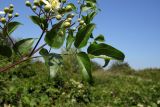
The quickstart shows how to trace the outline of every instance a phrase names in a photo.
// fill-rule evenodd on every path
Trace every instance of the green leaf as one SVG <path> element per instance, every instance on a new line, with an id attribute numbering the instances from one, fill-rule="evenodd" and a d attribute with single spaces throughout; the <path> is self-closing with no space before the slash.
<path id="1" fill-rule="evenodd" d="M 86 0 L 86 4 L 88 7 L 92 7 L 93 10 L 94 8 L 95 10 L 96 6 L 97 1 L 95 0 Z"/>
<path id="2" fill-rule="evenodd" d="M 91 9 L 91 7 L 83 6 L 81 8 L 83 12 L 85 12 Z"/>
<path id="3" fill-rule="evenodd" d="M 96 37 L 95 40 L 96 41 L 100 42 L 104 42 L 105 40 L 104 36 L 102 35 L 100 35 Z"/>
<path id="4" fill-rule="evenodd" d="M 6 28 L 5 27 L 5 32 L 4 33 L 8 32 L 6 33 L 9 33 L 4 35 L 10 35 L 19 27 L 17 26 L 23 25 L 21 23 L 17 22 L 11 22 L 9 23 L 8 24 Z"/>
<path id="5" fill-rule="evenodd" d="M 48 32 L 47 33 L 45 37 L 45 41 L 49 46 L 53 48 L 57 48 L 57 49 L 61 47 L 63 44 L 64 43 L 66 30 L 64 29 L 62 29 L 58 30 L 53 28 Z"/>
<path id="6" fill-rule="evenodd" d="M 0 55 L 8 57 L 8 58 L 12 56 L 12 51 L 10 47 L 6 46 L 0 45 Z"/>
<path id="7" fill-rule="evenodd" d="M 43 18 L 41 18 L 37 16 L 30 16 L 30 18 L 32 21 L 34 23 L 40 27 L 41 29 L 45 29 L 49 27 L 48 26 L 47 21 Z"/>
<path id="8" fill-rule="evenodd" d="M 86 2 L 95 3 L 97 3 L 97 0 L 86 0 Z"/>
<path id="9" fill-rule="evenodd" d="M 105 59 L 105 64 L 102 66 L 105 67 L 109 64 L 110 60 L 111 59 Z"/>
<path id="10" fill-rule="evenodd" d="M 15 52 L 19 52 L 18 51 L 22 54 L 28 54 L 32 48 L 33 42 L 34 44 L 34 39 L 32 38 L 26 38 L 28 39 L 24 39 L 19 41 L 15 43 L 15 47 L 14 48 Z"/>
<path id="11" fill-rule="evenodd" d="M 97 12 L 92 12 L 88 14 L 86 15 L 88 16 L 82 16 L 83 19 L 86 24 L 92 23 L 91 22 L 93 19 L 97 14 Z"/>
<path id="12" fill-rule="evenodd" d="M 106 67 L 109 63 L 112 58 L 108 57 L 109 56 L 101 55 L 97 56 L 89 54 L 90 55 L 88 55 L 90 59 L 99 58 L 104 60 L 105 62 L 105 64 L 101 67 Z"/>
<path id="13" fill-rule="evenodd" d="M 60 69 L 62 64 L 62 57 L 58 54 L 54 53 L 50 53 L 50 54 L 43 56 L 45 60 L 46 65 L 48 68 L 49 72 L 49 76 L 52 78 L 56 77 L 57 73 Z"/>
<path id="14" fill-rule="evenodd" d="M 60 29 L 64 21 L 63 19 L 62 21 L 61 21 L 57 23 L 52 26 L 52 29 L 56 29 L 56 30 Z"/>
<path id="15" fill-rule="evenodd" d="M 42 48 L 39 53 L 41 54 L 39 55 L 42 55 L 45 61 L 45 64 L 48 69 L 49 79 L 51 77 L 52 78 L 56 77 L 57 73 L 60 69 L 62 64 L 62 58 L 59 54 L 53 53 L 49 53 L 47 49 L 43 48 Z"/>
<path id="16" fill-rule="evenodd" d="M 37 16 L 30 16 L 30 18 L 34 24 L 35 24 L 41 27 L 41 18 L 40 18 Z"/>
<path id="17" fill-rule="evenodd" d="M 87 52 L 88 50 L 88 53 L 96 56 L 103 55 L 113 58 L 117 60 L 122 60 L 123 61 L 125 57 L 125 55 L 120 51 L 109 45 L 102 43 L 100 44 L 92 44 L 89 46 Z"/>
<path id="18" fill-rule="evenodd" d="M 55 78 L 59 69 L 60 69 L 60 66 L 54 62 L 50 61 L 49 64 L 49 70 L 50 76 L 51 78 Z"/>
<path id="19" fill-rule="evenodd" d="M 73 43 L 75 39 L 73 35 L 73 31 L 71 29 L 68 34 L 67 40 L 66 43 L 66 49 L 69 50 L 71 48 L 72 44 Z"/>
<path id="20" fill-rule="evenodd" d="M 95 26 L 95 24 L 89 24 L 87 25 L 83 28 L 79 30 L 76 36 L 74 45 L 75 45 L 76 48 L 82 48 L 87 45 L 87 43 L 91 35 L 93 30 L 94 30 Z"/>
<path id="21" fill-rule="evenodd" d="M 82 71 L 81 69 L 84 80 L 90 83 L 92 82 L 92 78 L 91 69 L 91 64 L 90 60 L 88 56 L 85 52 L 81 52 L 77 54 L 77 58 L 80 65 L 82 69 Z"/>

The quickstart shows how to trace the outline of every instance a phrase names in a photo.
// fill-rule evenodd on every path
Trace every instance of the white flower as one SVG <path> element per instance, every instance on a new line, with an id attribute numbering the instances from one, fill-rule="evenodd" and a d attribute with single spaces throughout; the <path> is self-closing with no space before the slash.
<path id="1" fill-rule="evenodd" d="M 0 15 L 2 15 L 6 13 L 4 11 L 0 11 Z"/>
<path id="2" fill-rule="evenodd" d="M 71 102 L 72 101 L 74 104 L 76 101 L 76 99 L 72 98 Z"/>
<path id="3" fill-rule="evenodd" d="M 79 88 L 83 88 L 83 84 L 79 84 L 78 87 Z"/>
<path id="4" fill-rule="evenodd" d="M 140 107 L 144 107 L 142 104 L 138 103 L 137 106 Z"/>
<path id="5" fill-rule="evenodd" d="M 157 104 L 160 104 L 160 100 L 159 101 L 158 99 Z"/>
<path id="6" fill-rule="evenodd" d="M 42 0 L 42 2 L 46 5 L 48 5 L 46 6 L 51 8 L 51 10 L 56 10 L 60 8 L 60 4 L 59 0 Z"/>

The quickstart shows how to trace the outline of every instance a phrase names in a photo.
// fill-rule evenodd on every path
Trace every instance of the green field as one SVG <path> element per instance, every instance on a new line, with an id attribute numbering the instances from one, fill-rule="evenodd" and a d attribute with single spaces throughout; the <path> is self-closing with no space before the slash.
<path id="1" fill-rule="evenodd" d="M 0 105 L 3 107 L 4 105 L 7 107 L 160 107 L 160 69 L 145 69 L 140 71 L 131 69 L 128 64 L 124 63 L 125 64 L 113 64 L 109 70 L 104 70 L 99 67 L 95 62 L 94 67 L 95 71 L 93 73 L 94 83 L 91 85 L 81 82 L 81 77 L 79 73 L 75 72 L 68 72 L 67 70 L 62 72 L 54 79 L 48 79 L 47 71 L 43 63 L 39 62 L 33 62 L 28 64 L 28 63 L 24 64 L 19 67 L 10 70 L 10 71 L 0 74 Z"/>

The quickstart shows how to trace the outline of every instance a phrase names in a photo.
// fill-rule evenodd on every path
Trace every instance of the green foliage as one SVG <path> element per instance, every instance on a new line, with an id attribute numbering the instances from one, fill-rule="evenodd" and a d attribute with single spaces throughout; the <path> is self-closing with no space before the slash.
<path id="1" fill-rule="evenodd" d="M 159 81 L 160 80 L 159 76 L 160 78 L 160 72 L 159 74 L 160 70 L 160 69 L 156 68 L 150 68 L 146 69 L 138 70 L 139 71 L 135 72 L 135 75 L 141 77 L 145 79 L 149 79 L 157 81 Z"/>
<path id="2" fill-rule="evenodd" d="M 26 38 L 28 39 L 19 40 L 21 41 L 16 42 L 13 48 L 15 52 L 19 52 L 24 55 L 24 54 L 28 54 L 32 48 L 33 42 L 34 44 L 34 39 L 32 38 Z"/>
<path id="3" fill-rule="evenodd" d="M 6 36 L 8 36 L 12 34 L 21 24 L 20 22 L 14 22 L 16 21 L 12 22 L 8 23 L 9 24 L 5 27 L 4 31 L 5 29 L 4 34 Z"/>
<path id="4" fill-rule="evenodd" d="M 89 54 L 97 56 L 102 55 L 104 55 L 118 60 L 122 60 L 123 61 L 125 56 L 122 52 L 116 49 L 109 45 L 103 43 L 97 44 L 93 43 L 95 44 L 91 44 L 88 48 L 88 50 L 87 50 Z"/>
<path id="5" fill-rule="evenodd" d="M 67 37 L 66 45 L 66 49 L 69 50 L 71 47 L 75 39 L 73 35 L 73 31 L 71 30 L 70 30 Z"/>
<path id="6" fill-rule="evenodd" d="M 99 10 L 97 7 L 97 0 L 80 0 L 77 5 L 73 4 L 72 1 L 66 1 L 62 0 L 64 8 L 57 8 L 48 1 L 46 1 L 49 5 L 35 0 L 33 4 L 26 0 L 26 5 L 31 8 L 34 14 L 30 16 L 31 21 L 42 29 L 42 33 L 39 38 L 33 49 L 32 46 L 35 41 L 31 38 L 21 40 L 15 43 L 12 38 L 10 38 L 12 32 L 14 32 L 21 23 L 13 20 L 16 16 L 10 19 L 7 11 L 4 16 L 0 16 L 1 20 L 0 27 L 0 71 L 3 71 L 4 66 L 10 64 L 6 68 L 15 67 L 5 72 L 0 72 L 0 106 L 31 107 L 50 107 L 54 106 L 61 107 L 98 107 L 112 106 L 115 107 L 148 106 L 153 106 L 157 107 L 160 106 L 160 84 L 159 80 L 160 76 L 159 69 L 146 69 L 140 72 L 136 72 L 126 63 L 117 63 L 112 65 L 106 72 L 97 64 L 91 61 L 91 59 L 98 58 L 104 59 L 105 63 L 105 67 L 112 59 L 124 61 L 125 56 L 121 51 L 111 46 L 104 43 L 104 36 L 100 35 L 95 38 L 93 32 L 96 26 L 92 21 Z M 34 55 L 38 50 L 45 63 L 33 61 Z M 60 49 L 64 45 L 66 39 L 66 48 L 64 53 L 55 53 L 55 49 Z M 37 48 L 44 35 L 45 44 Z M 80 70 L 83 78 L 86 82 L 82 81 L 79 76 Z M 88 46 L 87 53 L 82 51 L 82 48 L 86 48 Z M 9 8 L 12 14 L 13 12 L 13 8 L 12 4 Z M 95 71 L 92 77 L 92 70 L 98 69 L 99 72 Z M 9 40 L 12 45 L 8 45 L 6 40 Z M 15 53 L 26 54 L 22 56 L 19 56 Z M 46 45 L 51 48 L 49 51 L 48 48 L 44 48 Z M 59 18 L 55 18 L 58 14 Z M 31 51 L 30 55 L 27 54 Z M 92 86 L 89 84 L 93 83 Z M 36 9 L 34 8 L 36 4 Z M 73 47 L 76 48 L 72 50 Z"/>
<path id="7" fill-rule="evenodd" d="M 41 18 L 37 16 L 30 16 L 30 18 L 34 24 L 38 25 L 42 30 L 47 28 L 48 26 L 47 21 L 43 18 Z"/>
<path id="8" fill-rule="evenodd" d="M 97 14 L 97 12 L 92 12 L 90 13 L 86 16 L 82 16 L 83 19 L 86 24 L 90 24 L 93 19 Z M 83 9 L 85 8 L 81 8 Z M 87 7 L 87 9 L 88 9 L 88 8 Z M 83 10 L 83 11 L 84 11 L 85 10 Z"/>
<path id="9" fill-rule="evenodd" d="M 95 24 L 90 24 L 88 25 L 83 28 L 79 30 L 76 36 L 75 43 L 75 47 L 77 48 L 81 48 L 85 46 L 86 46 L 91 34 L 95 27 Z"/>
<path id="10" fill-rule="evenodd" d="M 102 35 L 100 35 L 96 37 L 95 40 L 96 41 L 100 42 L 104 42 L 105 40 L 104 36 Z"/>
<path id="11" fill-rule="evenodd" d="M 21 40 L 15 43 L 10 37 L 12 32 L 16 30 L 21 23 L 14 21 L 14 18 L 20 16 L 16 14 L 13 18 L 12 16 L 14 8 L 12 5 L 5 10 L 5 15 L 1 17 L 1 25 L 0 30 L 2 31 L 3 37 L 8 37 L 12 44 L 12 47 L 8 47 L 0 45 L 1 50 L 0 55 L 11 57 L 18 53 L 17 61 L 12 65 L 4 67 L 6 69 L 0 69 L 0 72 L 7 70 L 20 64 L 31 59 L 38 58 L 33 55 L 39 52 L 44 59 L 46 67 L 48 68 L 48 78 L 57 76 L 57 73 L 61 72 L 63 65 L 63 59 L 62 54 L 55 53 L 55 49 L 61 49 L 66 42 L 66 49 L 68 52 L 71 48 L 75 47 L 76 51 L 75 53 L 78 59 L 79 64 L 82 75 L 85 81 L 91 83 L 92 79 L 92 70 L 91 63 L 90 59 L 95 58 L 102 58 L 105 62 L 104 67 L 107 66 L 111 59 L 119 60 L 123 61 L 125 56 L 122 52 L 109 45 L 105 44 L 105 40 L 103 35 L 100 35 L 95 38 L 93 32 L 96 26 L 96 24 L 92 22 L 95 17 L 99 11 L 96 0 L 81 0 L 76 4 L 72 1 L 60 1 L 58 0 L 53 3 L 47 0 L 38 1 L 29 2 L 31 1 L 26 1 L 26 6 L 32 10 L 34 14 L 29 16 L 29 17 L 33 23 L 41 28 L 41 33 L 35 46 L 32 48 L 33 43 L 34 45 L 34 39 L 28 38 Z M 44 43 L 42 46 L 38 47 L 41 42 L 40 42 L 44 37 Z M 80 49 L 88 47 L 87 52 L 84 52 Z M 48 48 L 44 49 L 44 45 L 50 48 L 49 51 Z M 49 53 L 53 50 L 54 49 L 53 53 Z"/>
<path id="12" fill-rule="evenodd" d="M 133 73 L 129 75 L 124 75 L 124 73 L 122 72 L 117 75 L 116 74 L 115 72 L 107 72 L 100 71 L 102 72 L 94 72 L 93 76 L 95 80 L 95 84 L 92 88 L 91 94 L 93 95 L 92 97 L 92 101 L 93 101 L 91 105 L 92 107 L 99 106 L 111 106 L 115 107 L 120 106 L 127 106 L 127 107 L 143 105 L 144 106 L 149 106 L 153 107 L 154 104 L 156 106 L 154 107 L 158 107 L 159 105 L 158 100 L 159 102 L 160 96 L 159 92 L 160 86 L 159 79 L 155 80 L 152 80 L 153 77 L 147 78 L 147 79 L 142 76 L 137 76 Z M 160 73 L 155 69 L 151 70 L 153 71 L 147 71 L 149 72 L 147 73 L 155 71 L 154 72 L 158 74 Z M 121 66 L 125 72 L 130 69 L 126 68 L 128 67 L 123 67 Z M 146 73 L 142 72 L 140 73 L 146 75 L 144 74 Z M 136 72 L 139 73 L 141 72 Z"/>
<path id="13" fill-rule="evenodd" d="M 55 48 L 59 48 L 63 45 L 65 38 L 65 29 L 59 29 L 59 30 L 54 28 L 54 27 L 48 32 L 47 33 L 45 37 L 45 41 L 50 47 Z"/>
<path id="14" fill-rule="evenodd" d="M 82 69 L 83 78 L 90 83 L 92 82 L 91 68 L 91 65 L 90 60 L 87 54 L 83 52 L 82 52 L 78 54 L 77 57 L 79 63 Z"/>
<path id="15" fill-rule="evenodd" d="M 130 74 L 134 74 L 135 72 L 135 70 L 131 68 L 129 64 L 128 63 L 124 63 L 120 62 L 122 63 L 118 62 L 114 62 L 109 68 L 108 71 L 114 73 L 115 75 L 118 74 L 126 74 L 126 75 Z"/>
<path id="16" fill-rule="evenodd" d="M 44 107 L 48 106 L 61 107 L 93 107 L 100 106 L 98 107 L 110 106 L 114 107 L 121 106 L 128 106 L 128 107 L 141 105 L 146 106 L 153 106 L 158 107 L 160 98 L 160 86 L 159 79 L 157 75 L 159 75 L 159 70 L 157 69 L 145 70 L 141 72 L 137 72 L 134 74 L 127 75 L 121 74 L 117 75 L 113 72 L 105 72 L 102 70 L 93 72 L 93 76 L 95 83 L 91 86 L 87 84 L 83 84 L 83 83 L 71 78 L 69 80 L 66 75 L 59 75 L 55 78 L 48 81 L 47 68 L 42 62 L 32 62 L 26 63 L 14 69 L 7 73 L 0 73 L 0 106 L 8 105 L 13 106 L 31 107 L 38 106 Z M 123 70 L 128 70 L 128 67 L 123 67 L 122 66 Z M 152 74 L 152 76 L 148 76 L 148 74 Z M 156 79 L 152 78 L 156 77 Z M 71 75 L 74 76 L 76 75 Z"/>
<path id="17" fill-rule="evenodd" d="M 62 107 L 64 103 L 76 104 L 74 103 L 80 103 L 84 104 L 89 103 L 90 98 L 90 94 L 89 87 L 86 85 L 72 79 L 66 79 L 65 76 L 58 76 L 55 78 L 48 81 L 48 75 L 46 75 L 47 69 L 43 63 L 39 62 L 38 62 L 33 63 L 29 64 L 31 65 L 25 64 L 15 69 L 8 73 L 1 73 L 0 76 L 0 98 L 1 96 L 0 102 L 0 106 L 3 106 L 4 104 L 9 105 L 9 104 L 13 106 L 27 106 L 31 107 L 36 106 L 45 106 L 43 107 L 50 106 L 56 106 L 61 104 Z"/>
<path id="18" fill-rule="evenodd" d="M 75 53 L 76 51 L 76 49 L 72 48 L 66 51 L 65 49 L 61 51 L 63 52 L 61 52 L 62 54 L 63 60 L 63 64 L 64 72 L 67 72 L 67 75 L 70 77 L 72 77 L 73 73 L 79 74 L 80 69 L 78 63 L 77 57 Z"/>
<path id="19" fill-rule="evenodd" d="M 92 69 L 94 71 L 102 70 L 103 69 L 100 64 L 99 64 L 95 61 L 91 61 Z"/>
<path id="20" fill-rule="evenodd" d="M 11 57 L 12 55 L 12 51 L 10 47 L 6 46 L 0 45 L 0 55 L 2 56 Z"/>

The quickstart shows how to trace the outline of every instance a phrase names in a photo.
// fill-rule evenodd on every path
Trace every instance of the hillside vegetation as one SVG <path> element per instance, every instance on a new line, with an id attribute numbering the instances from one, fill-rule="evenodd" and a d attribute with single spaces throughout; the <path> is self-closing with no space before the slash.
<path id="1" fill-rule="evenodd" d="M 139 71 L 133 69 L 126 63 L 115 63 L 106 71 L 100 68 L 97 63 L 93 63 L 95 71 L 93 73 L 94 83 L 91 85 L 82 82 L 77 71 L 75 74 L 75 68 L 73 68 L 74 72 L 67 72 L 68 68 L 65 67 L 66 71 L 64 70 L 54 79 L 48 79 L 47 71 L 45 65 L 41 62 L 38 61 L 26 63 L 16 68 L 12 69 L 8 72 L 0 73 L 0 106 L 11 107 L 56 107 L 109 107 L 160 107 L 160 69 L 146 69 Z"/>

